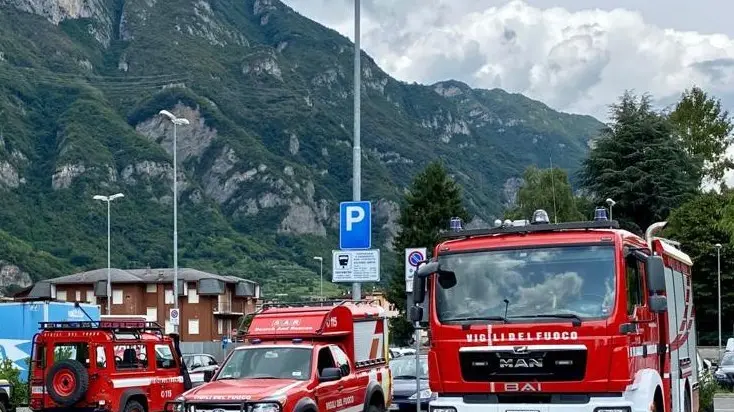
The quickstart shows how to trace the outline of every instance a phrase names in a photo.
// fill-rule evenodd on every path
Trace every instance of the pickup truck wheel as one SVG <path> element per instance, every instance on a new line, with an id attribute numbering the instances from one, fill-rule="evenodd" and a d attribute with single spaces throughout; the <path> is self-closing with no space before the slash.
<path id="1" fill-rule="evenodd" d="M 84 366 L 78 361 L 70 359 L 66 359 L 56 363 L 51 367 L 46 376 L 46 388 L 51 399 L 60 406 L 64 407 L 68 407 L 72 406 L 81 400 L 87 392 L 89 384 L 89 378 L 88 373 Z"/>
<path id="2" fill-rule="evenodd" d="M 385 412 L 385 408 L 377 405 L 372 404 L 372 405 L 369 406 L 366 412 Z"/>
<path id="3" fill-rule="evenodd" d="M 145 412 L 145 408 L 138 402 L 133 400 L 128 402 L 127 403 L 125 407 L 124 412 Z"/>

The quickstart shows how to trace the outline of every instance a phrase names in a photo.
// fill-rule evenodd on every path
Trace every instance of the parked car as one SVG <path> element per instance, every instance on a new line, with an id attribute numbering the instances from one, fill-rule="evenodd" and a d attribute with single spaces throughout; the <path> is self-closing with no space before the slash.
<path id="1" fill-rule="evenodd" d="M 208 354 L 183 354 L 183 360 L 188 370 L 193 386 L 197 386 L 204 383 L 204 372 L 209 371 L 214 372 L 219 368 L 219 364 L 214 357 Z"/>
<path id="2" fill-rule="evenodd" d="M 715 372 L 714 373 L 714 377 L 719 385 L 730 390 L 734 389 L 734 352 L 725 352 Z"/>
<path id="3" fill-rule="evenodd" d="M 0 380 L 0 412 L 10 412 L 15 409 L 12 407 L 10 402 L 12 397 L 13 391 L 12 393 L 13 388 L 11 384 L 6 380 Z"/>
<path id="4" fill-rule="evenodd" d="M 416 355 L 405 355 L 390 361 L 389 365 L 393 379 L 393 402 L 390 407 L 390 410 L 397 411 L 416 411 L 416 399 L 420 395 L 421 410 L 428 410 L 429 401 L 435 397 L 429 388 L 428 383 L 428 372 L 427 355 L 418 355 L 420 366 L 420 371 L 416 374 Z M 416 379 L 418 375 L 420 378 L 420 388 L 417 387 Z"/>

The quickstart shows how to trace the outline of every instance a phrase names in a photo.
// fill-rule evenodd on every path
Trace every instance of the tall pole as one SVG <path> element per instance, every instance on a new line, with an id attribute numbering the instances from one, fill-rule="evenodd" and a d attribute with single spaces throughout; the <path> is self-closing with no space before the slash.
<path id="1" fill-rule="evenodd" d="M 320 263 L 320 297 L 322 301 L 324 301 L 323 288 L 323 259 L 319 259 Z"/>
<path id="2" fill-rule="evenodd" d="M 164 116 L 170 120 L 173 125 L 173 196 L 174 228 L 173 232 L 174 262 L 174 277 L 173 282 L 174 308 L 178 310 L 178 246 L 177 223 L 177 137 L 177 124 L 186 125 L 190 124 L 188 120 L 184 118 L 178 118 L 170 112 L 166 110 L 162 110 L 158 113 Z M 178 333 L 178 325 L 173 325 L 174 333 Z"/>
<path id="3" fill-rule="evenodd" d="M 360 123 L 361 101 L 361 69 L 360 56 L 361 52 L 360 41 L 360 0 L 355 0 L 354 19 L 354 131 L 353 154 L 353 201 L 361 201 L 361 152 Z M 361 284 L 355 281 L 352 286 L 352 299 L 357 300 L 361 300 Z"/>
<path id="4" fill-rule="evenodd" d="M 92 197 L 95 200 L 103 201 L 107 203 L 107 278 L 106 293 L 107 296 L 106 311 L 109 316 L 111 313 L 112 287 L 111 289 L 111 215 L 111 208 L 110 204 L 114 199 L 125 197 L 121 192 L 110 196 L 96 195 Z"/>
<path id="5" fill-rule="evenodd" d="M 721 360 L 722 352 L 722 322 L 721 299 L 721 280 L 720 257 L 720 252 L 722 245 L 717 243 L 715 246 L 717 250 L 717 261 L 718 293 L 718 341 L 719 345 L 718 349 L 719 361 Z"/>
<path id="6" fill-rule="evenodd" d="M 107 204 L 107 283 L 106 287 L 107 297 L 107 315 L 111 315 L 111 301 L 112 297 L 111 286 L 111 235 L 110 226 L 111 228 L 110 220 L 110 204 L 111 202 L 109 198 L 106 202 Z"/>
<path id="7" fill-rule="evenodd" d="M 173 284 L 174 304 L 174 308 L 178 310 L 178 249 L 177 242 L 178 238 L 177 233 L 177 126 L 176 122 L 173 122 L 173 186 L 174 224 L 173 236 L 174 260 L 174 277 Z M 173 325 L 174 333 L 178 333 L 178 325 Z M 181 317 L 179 314 L 179 320 Z"/>

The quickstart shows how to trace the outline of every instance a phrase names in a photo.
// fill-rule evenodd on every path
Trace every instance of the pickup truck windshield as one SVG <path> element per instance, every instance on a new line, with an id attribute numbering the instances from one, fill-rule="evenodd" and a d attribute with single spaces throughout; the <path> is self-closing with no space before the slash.
<path id="1" fill-rule="evenodd" d="M 252 347 L 244 349 L 236 350 L 228 360 L 222 366 L 222 370 L 216 379 L 276 379 L 309 380 L 311 372 L 311 362 L 312 348 L 306 347 L 302 348 L 286 347 L 281 348 L 267 347 Z"/>
<path id="2" fill-rule="evenodd" d="M 437 284 L 436 291 L 437 316 L 441 322 L 456 323 L 475 322 L 482 319 L 499 320 L 506 318 L 508 322 L 524 321 L 523 317 L 576 317 L 583 319 L 606 318 L 611 312 L 615 298 L 615 256 L 613 246 L 586 246 L 573 246 L 533 248 L 457 253 L 439 256 L 442 268 L 456 273 L 456 284 L 446 289 Z"/>

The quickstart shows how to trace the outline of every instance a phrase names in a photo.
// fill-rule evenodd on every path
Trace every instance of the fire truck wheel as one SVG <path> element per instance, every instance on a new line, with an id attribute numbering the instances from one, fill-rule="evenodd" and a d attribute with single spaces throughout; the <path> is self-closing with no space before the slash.
<path id="1" fill-rule="evenodd" d="M 128 401 L 125 407 L 124 412 L 145 412 L 145 409 L 143 405 L 142 405 L 138 402 L 134 400 L 130 400 L 132 401 Z"/>
<path id="2" fill-rule="evenodd" d="M 89 378 L 87 371 L 81 363 L 75 360 L 67 359 L 55 363 L 50 369 L 46 377 L 46 384 L 48 393 L 52 400 L 62 407 L 69 407 L 80 401 L 88 390 Z"/>

